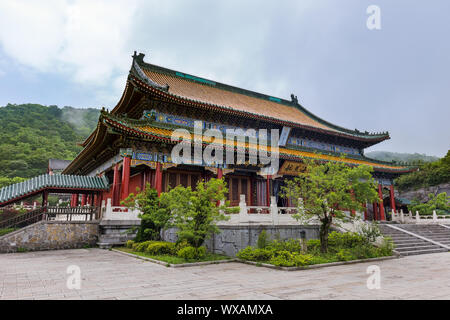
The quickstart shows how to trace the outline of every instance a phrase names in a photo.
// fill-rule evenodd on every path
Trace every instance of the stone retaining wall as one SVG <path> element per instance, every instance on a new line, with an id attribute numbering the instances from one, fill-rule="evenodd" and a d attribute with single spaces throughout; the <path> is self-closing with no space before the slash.
<path id="1" fill-rule="evenodd" d="M 270 239 L 278 239 L 282 240 L 293 239 L 298 239 L 305 238 L 306 240 L 319 238 L 319 226 L 313 225 L 302 226 L 300 225 L 279 225 L 275 226 L 255 225 L 231 225 L 229 226 L 221 226 L 218 228 L 222 231 L 209 239 L 205 243 L 209 251 L 220 254 L 224 254 L 230 256 L 235 256 L 239 250 L 243 249 L 248 246 L 256 246 L 259 234 L 264 230 L 265 230 Z M 162 236 L 163 240 L 173 242 L 177 241 L 176 228 L 172 228 L 162 232 Z"/>
<path id="2" fill-rule="evenodd" d="M 8 252 L 64 249 L 81 248 L 87 246 L 95 246 L 98 238 L 98 221 L 42 221 L 13 232 L 0 237 L 0 252 L 4 253 Z"/>

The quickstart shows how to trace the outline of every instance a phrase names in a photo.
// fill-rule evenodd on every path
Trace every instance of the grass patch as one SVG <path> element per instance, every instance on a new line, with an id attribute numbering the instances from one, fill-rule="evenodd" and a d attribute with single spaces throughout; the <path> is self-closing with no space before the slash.
<path id="1" fill-rule="evenodd" d="M 17 230 L 17 228 L 3 228 L 5 229 L 0 229 L 0 236 L 2 236 L 6 234 L 10 233 Z"/>
<path id="2" fill-rule="evenodd" d="M 123 247 L 118 247 L 117 250 L 128 253 L 157 260 L 171 264 L 182 264 L 186 263 L 205 262 L 213 261 L 226 260 L 231 259 L 230 257 L 218 254 L 208 253 L 203 257 L 199 259 L 187 259 L 172 255 L 167 254 L 161 255 L 153 255 L 148 253 L 142 252 L 132 251 L 134 250 L 129 248 Z"/>

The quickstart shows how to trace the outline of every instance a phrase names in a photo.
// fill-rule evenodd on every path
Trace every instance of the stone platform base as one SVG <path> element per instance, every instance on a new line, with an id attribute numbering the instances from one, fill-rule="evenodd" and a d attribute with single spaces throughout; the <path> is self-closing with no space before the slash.
<path id="1" fill-rule="evenodd" d="M 138 220 L 102 220 L 99 225 L 99 235 L 97 244 L 100 248 L 105 249 L 110 248 L 114 246 L 124 245 L 128 240 L 132 240 L 136 237 L 137 229 L 140 225 L 140 219 Z"/>
<path id="2" fill-rule="evenodd" d="M 269 239 L 278 239 L 282 240 L 293 239 L 319 239 L 319 225 L 308 225 L 304 226 L 300 225 L 278 225 L 274 226 L 270 225 L 240 225 L 220 226 L 219 228 L 221 232 L 208 239 L 205 244 L 209 251 L 219 254 L 223 254 L 229 256 L 235 256 L 239 250 L 243 249 L 248 246 L 256 246 L 259 234 L 265 229 Z M 162 236 L 163 240 L 173 242 L 177 241 L 176 229 L 174 228 L 162 231 Z"/>
<path id="3" fill-rule="evenodd" d="M 0 237 L 0 252 L 3 253 L 26 251 L 52 250 L 61 249 L 66 249 L 81 248 L 95 245 L 97 241 L 98 231 L 98 221 L 41 221 Z"/>

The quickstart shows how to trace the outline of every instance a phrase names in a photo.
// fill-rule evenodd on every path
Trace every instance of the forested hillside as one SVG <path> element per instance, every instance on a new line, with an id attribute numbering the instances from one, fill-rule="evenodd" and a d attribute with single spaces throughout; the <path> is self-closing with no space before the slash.
<path id="1" fill-rule="evenodd" d="M 4 107 L 0 107 L 0 183 L 5 178 L 12 178 L 16 177 L 29 178 L 46 172 L 49 158 L 72 160 L 81 149 L 76 143 L 84 140 L 96 126 L 100 111 L 96 109 L 78 109 L 70 107 L 59 108 L 55 106 L 44 106 L 37 104 L 25 104 L 21 105 L 9 104 Z"/>
<path id="2" fill-rule="evenodd" d="M 365 153 L 367 157 L 378 160 L 392 162 L 390 161 L 403 162 L 414 163 L 427 162 L 431 162 L 436 161 L 440 158 L 432 156 L 429 156 L 425 154 L 413 153 L 402 153 L 383 151 L 373 151 Z"/>
<path id="3" fill-rule="evenodd" d="M 450 149 L 445 157 L 434 162 L 421 164 L 418 171 L 403 175 L 396 179 L 395 183 L 400 190 L 416 190 L 420 188 L 434 186 L 441 184 L 450 182 Z"/>

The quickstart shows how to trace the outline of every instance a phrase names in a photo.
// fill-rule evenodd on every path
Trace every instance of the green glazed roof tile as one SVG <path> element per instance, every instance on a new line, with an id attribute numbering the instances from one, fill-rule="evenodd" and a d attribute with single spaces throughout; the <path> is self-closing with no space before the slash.
<path id="1" fill-rule="evenodd" d="M 109 187 L 109 183 L 106 177 L 66 175 L 53 175 L 45 174 L 30 179 L 23 182 L 7 186 L 0 189 L 0 204 L 16 199 L 19 199 L 39 190 L 50 189 L 70 189 L 93 190 L 107 190 Z"/>

